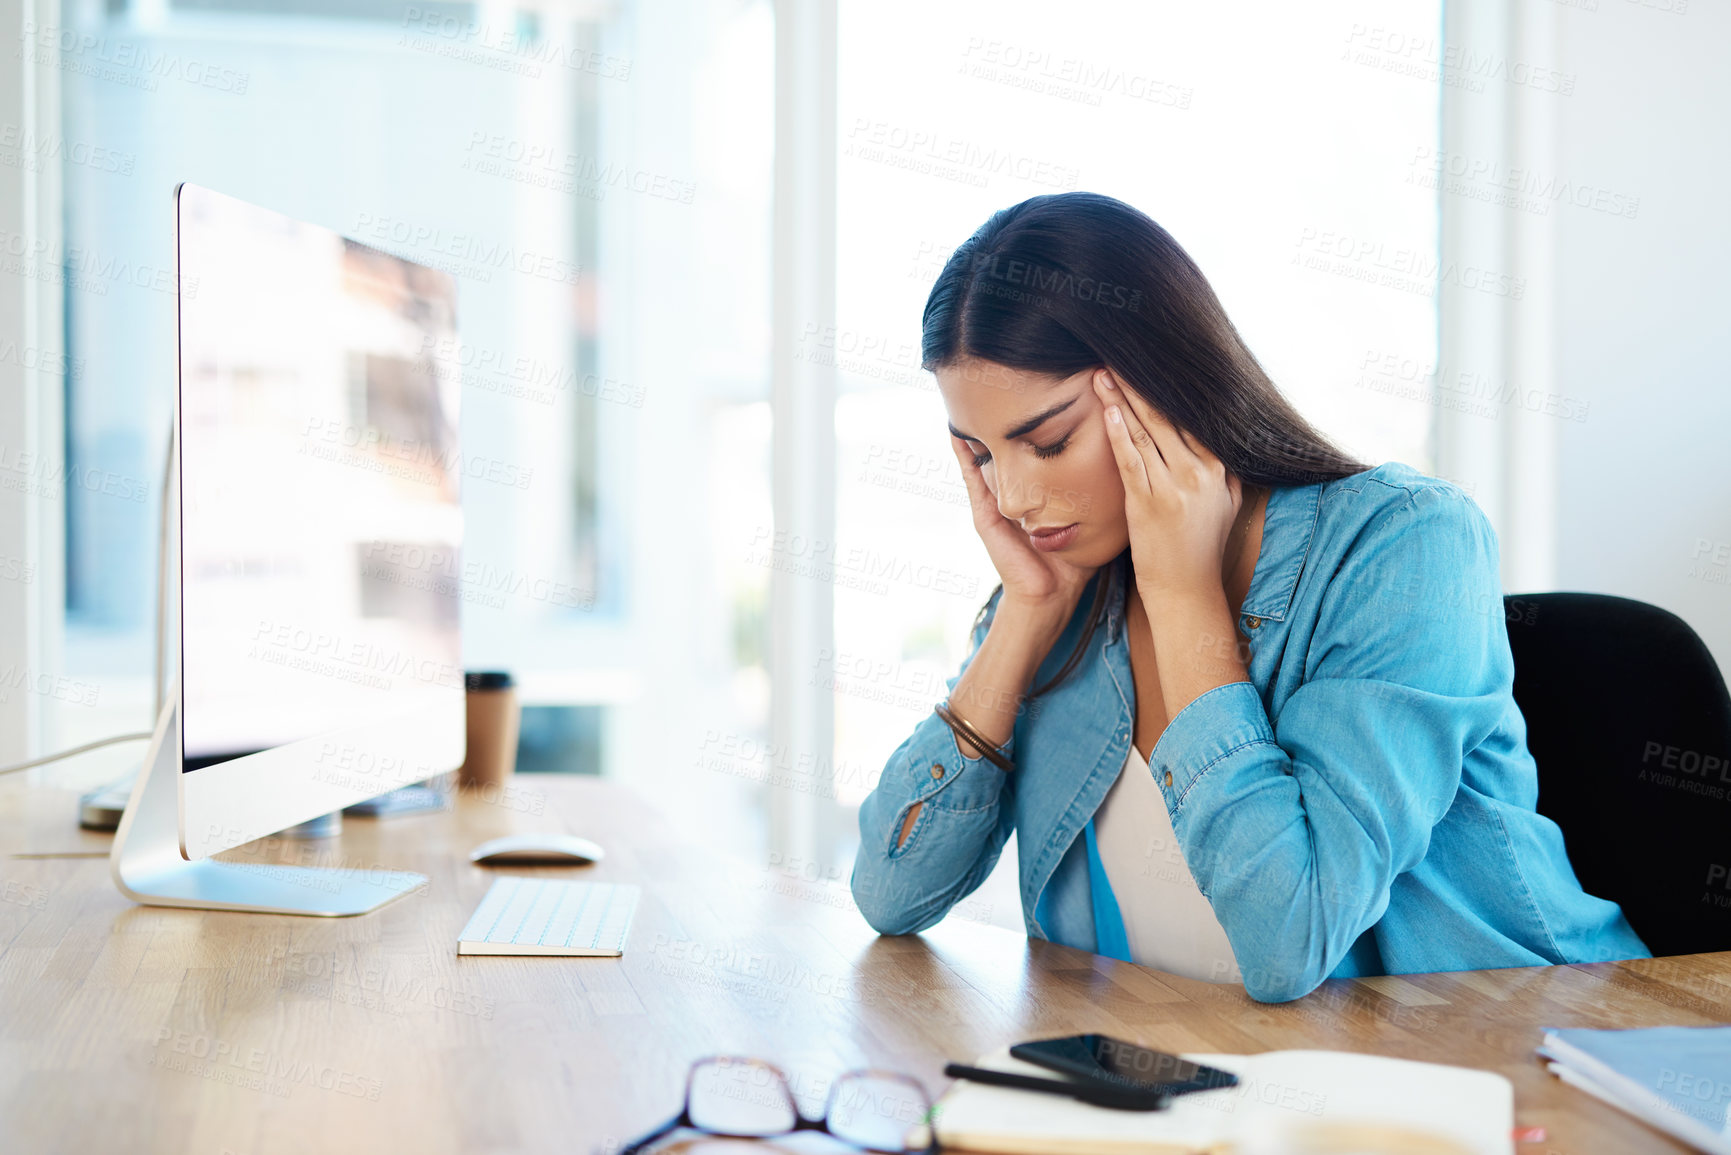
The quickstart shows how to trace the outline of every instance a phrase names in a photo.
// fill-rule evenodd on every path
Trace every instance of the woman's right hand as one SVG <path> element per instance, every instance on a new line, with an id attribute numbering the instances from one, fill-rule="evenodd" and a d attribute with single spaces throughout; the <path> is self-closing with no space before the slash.
<path id="1" fill-rule="evenodd" d="M 1034 548 L 1026 532 L 999 512 L 998 502 L 964 440 L 953 435 L 950 439 L 969 495 L 974 525 L 1004 586 L 997 616 L 1003 616 L 1007 605 L 1012 613 L 1030 615 L 1059 630 L 1068 622 L 1086 584 L 1096 569 L 1074 565 L 1056 554 L 1046 554 Z"/>

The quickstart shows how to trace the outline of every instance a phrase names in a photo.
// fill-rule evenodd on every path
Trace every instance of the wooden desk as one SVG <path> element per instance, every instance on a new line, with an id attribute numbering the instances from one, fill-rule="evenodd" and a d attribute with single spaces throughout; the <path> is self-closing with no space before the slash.
<path id="1" fill-rule="evenodd" d="M 789 1070 L 802 1094 L 847 1067 L 900 1068 L 941 1091 L 941 1067 L 1019 1038 L 1095 1030 L 1170 1050 L 1249 1052 L 1285 1048 L 1348 1049 L 1494 1069 L 1514 1080 L 1518 1122 L 1548 1128 L 1548 1140 L 1519 1146 L 1520 1155 L 1685 1151 L 1662 1135 L 1554 1079 L 1533 1055 L 1543 1025 L 1622 1027 L 1731 1021 L 1731 955 L 1335 981 L 1288 1005 L 1258 1005 L 1238 990 L 1183 979 L 954 919 L 919 937 L 879 938 L 853 909 L 845 878 L 811 879 L 770 866 L 711 858 L 636 795 L 605 781 L 529 778 L 501 802 L 464 801 L 455 812 L 378 821 L 349 819 L 339 841 L 255 845 L 229 857 L 424 871 L 431 886 L 368 916 L 328 919 L 135 907 L 111 886 L 106 858 L 10 858 L 17 850 L 100 850 L 107 839 L 76 831 L 74 795 L 0 783 L 0 1069 L 0 1144 L 9 1152 L 327 1153 L 607 1152 L 675 1112 L 688 1062 L 714 1051 L 762 1055 Z M 457 957 L 454 940 L 495 873 L 467 864 L 466 851 L 486 837 L 526 829 L 565 829 L 594 836 L 610 850 L 604 863 L 563 876 L 641 882 L 644 896 L 623 959 Z"/>

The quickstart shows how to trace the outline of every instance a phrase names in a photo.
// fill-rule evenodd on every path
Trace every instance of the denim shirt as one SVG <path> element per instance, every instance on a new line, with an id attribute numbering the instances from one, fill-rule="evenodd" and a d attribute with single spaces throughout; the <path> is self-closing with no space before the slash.
<path id="1" fill-rule="evenodd" d="M 1650 957 L 1616 903 L 1586 894 L 1573 873 L 1558 826 L 1536 812 L 1537 779 L 1513 685 L 1496 535 L 1484 513 L 1460 487 L 1395 461 L 1338 480 L 1271 490 L 1260 550 L 1238 621 L 1250 644 L 1246 680 L 1209 689 L 1173 716 L 1148 759 L 1187 865 L 1226 933 L 1250 997 L 1273 1003 L 1303 996 L 1327 978 Z M 1016 832 L 1023 917 L 1028 935 L 1091 951 L 1122 948 L 1117 912 L 1084 834 L 1128 756 L 1136 700 L 1125 631 L 1123 577 L 1109 565 L 1091 579 L 1065 632 L 1041 664 L 1034 684 L 1052 677 L 1079 640 L 1096 582 L 1108 582 L 1106 611 L 1067 680 L 1023 704 L 1008 744 L 1012 773 L 964 753 L 946 723 L 929 714 L 894 752 L 859 812 L 861 842 L 851 878 L 853 898 L 872 928 L 887 935 L 930 928 L 990 874 L 1011 832 Z M 965 672 L 994 616 L 1001 590 L 972 636 Z M 923 803 L 904 844 L 896 840 L 913 804 Z"/>

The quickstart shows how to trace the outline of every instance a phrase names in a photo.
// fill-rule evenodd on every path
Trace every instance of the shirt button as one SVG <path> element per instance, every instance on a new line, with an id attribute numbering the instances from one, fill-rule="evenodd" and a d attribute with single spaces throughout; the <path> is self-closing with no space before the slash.
<path id="1" fill-rule="evenodd" d="M 1165 772 L 1164 781 L 1165 786 L 1171 787 L 1173 783 L 1173 778 L 1172 774 L 1169 770 Z"/>
<path id="2" fill-rule="evenodd" d="M 1260 619 L 1257 617 L 1250 617 L 1247 623 L 1250 629 L 1255 629 L 1260 627 Z"/>
<path id="3" fill-rule="evenodd" d="M 931 775 L 934 780 L 943 778 L 944 769 L 941 763 L 934 763 L 931 767 Z"/>

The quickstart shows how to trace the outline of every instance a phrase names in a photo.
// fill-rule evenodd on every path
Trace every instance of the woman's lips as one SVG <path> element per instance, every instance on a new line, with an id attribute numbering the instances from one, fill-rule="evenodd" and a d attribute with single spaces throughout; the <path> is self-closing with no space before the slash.
<path id="1" fill-rule="evenodd" d="M 1030 541 L 1035 548 L 1043 552 L 1053 552 L 1064 549 L 1072 543 L 1079 532 L 1079 523 L 1074 523 L 1065 527 L 1029 532 Z"/>

